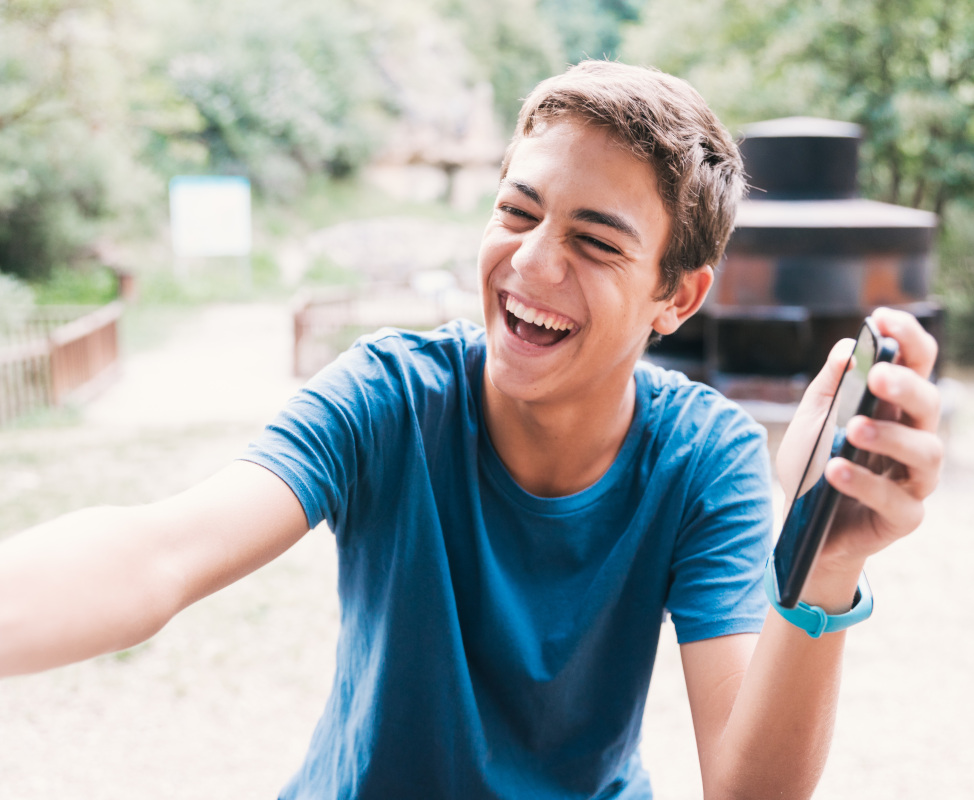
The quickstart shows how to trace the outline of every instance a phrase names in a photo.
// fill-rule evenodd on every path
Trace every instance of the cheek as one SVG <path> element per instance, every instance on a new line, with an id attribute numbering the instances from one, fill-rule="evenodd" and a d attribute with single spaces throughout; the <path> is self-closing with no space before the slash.
<path id="1" fill-rule="evenodd" d="M 582 291 L 591 314 L 598 315 L 608 332 L 615 338 L 625 338 L 627 330 L 637 322 L 638 318 L 642 316 L 644 310 L 636 299 L 634 287 L 628 282 L 620 280 L 614 275 L 604 269 L 588 272 Z"/>
<path id="2" fill-rule="evenodd" d="M 489 248 L 488 243 L 485 239 L 481 241 L 480 247 L 478 252 L 477 267 L 478 274 L 481 278 L 485 276 L 487 272 L 486 265 Z"/>
<path id="3" fill-rule="evenodd" d="M 631 286 L 621 287 L 616 286 L 613 291 L 600 297 L 602 327 L 604 338 L 628 350 L 644 347 L 652 331 L 653 319 L 653 303 L 650 299 L 640 300 L 638 292 Z"/>
<path id="4" fill-rule="evenodd" d="M 478 274 L 483 284 L 491 277 L 496 270 L 499 263 L 503 262 L 505 255 L 505 249 L 499 236 L 495 233 L 491 235 L 489 227 L 482 240 L 478 256 Z"/>

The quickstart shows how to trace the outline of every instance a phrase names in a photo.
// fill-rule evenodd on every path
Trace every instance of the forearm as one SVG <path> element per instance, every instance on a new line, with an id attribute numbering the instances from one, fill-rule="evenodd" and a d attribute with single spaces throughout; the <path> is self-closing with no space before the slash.
<path id="1" fill-rule="evenodd" d="M 144 513 L 141 509 L 101 507 L 73 513 L 7 540 L 0 547 L 0 676 L 38 671 L 135 645 L 158 631 L 176 611 L 174 587 L 177 576 L 168 575 L 164 557 L 154 557 L 144 538 L 153 534 L 138 525 Z"/>
<path id="2" fill-rule="evenodd" d="M 700 719 L 701 762 L 707 798 L 809 797 L 821 773 L 831 739 L 839 688 L 845 633 L 830 633 L 815 641 L 772 611 L 753 650 L 726 642 L 687 648 L 688 675 L 695 726 Z M 840 508 L 801 599 L 833 616 L 849 611 L 864 560 L 915 529 L 923 516 L 922 502 L 935 488 L 943 459 L 943 446 L 938 437 L 939 399 L 936 387 L 927 380 L 936 361 L 937 344 L 908 313 L 880 308 L 872 315 L 881 334 L 898 339 L 900 350 L 896 364 L 875 364 L 867 375 L 868 388 L 888 408 L 877 420 L 854 417 L 846 427 L 847 441 L 871 455 L 867 466 L 835 458 L 825 466 L 826 479 L 851 501 Z M 787 496 L 795 495 L 805 462 L 794 455 L 808 452 L 811 436 L 827 413 L 847 358 L 837 347 L 822 372 L 812 381 L 778 452 L 778 473 Z M 731 655 L 729 666 L 709 668 L 714 653 Z"/>
<path id="3" fill-rule="evenodd" d="M 815 640 L 771 610 L 738 691 L 705 780 L 707 798 L 803 798 L 811 796 L 825 766 L 832 736 L 840 686 L 845 632 L 826 634 Z M 817 577 L 802 596 L 808 603 L 822 606 L 829 613 L 841 613 L 848 610 L 855 592 L 856 573 L 848 572 L 839 576 Z"/>

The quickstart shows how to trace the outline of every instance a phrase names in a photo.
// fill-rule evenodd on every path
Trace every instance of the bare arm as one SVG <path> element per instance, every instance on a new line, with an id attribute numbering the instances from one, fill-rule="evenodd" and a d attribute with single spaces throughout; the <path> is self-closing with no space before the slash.
<path id="1" fill-rule="evenodd" d="M 828 634 L 816 641 L 771 612 L 760 636 L 753 634 L 729 636 L 680 646 L 688 689 L 706 798 L 805 798 L 811 795 L 825 766 L 836 713 L 845 633 Z"/>
<path id="2" fill-rule="evenodd" d="M 824 768 L 836 712 L 846 632 L 831 633 L 814 640 L 771 611 L 760 635 L 731 636 L 685 645 L 681 648 L 706 798 L 806 798 L 811 795 Z M 896 419 L 871 421 L 856 418 L 847 427 L 850 442 L 884 460 L 888 468 L 877 473 L 836 458 L 826 465 L 826 479 L 859 504 L 849 504 L 838 518 L 803 592 L 802 600 L 836 614 L 850 610 L 858 578 L 867 557 L 916 529 L 923 517 L 922 503 L 937 484 L 943 449 L 936 433 L 940 405 L 935 387 L 927 381 L 936 356 L 936 345 L 913 318 L 902 313 L 883 310 L 874 315 L 882 332 L 900 340 L 902 363 L 877 365 L 868 375 L 871 392 L 899 410 Z M 782 445 L 778 468 L 784 484 L 798 482 L 800 454 L 810 451 L 809 433 L 818 430 L 801 417 L 826 405 L 845 359 L 835 356 L 812 385 Z"/>
<path id="3" fill-rule="evenodd" d="M 236 461 L 203 483 L 159 503 L 130 507 L 100 507 L 72 513 L 19 535 L 0 545 L 0 676 L 38 671 L 135 645 L 156 633 L 181 609 L 252 572 L 284 552 L 307 531 L 307 522 L 299 502 L 284 482 L 260 466 Z"/>

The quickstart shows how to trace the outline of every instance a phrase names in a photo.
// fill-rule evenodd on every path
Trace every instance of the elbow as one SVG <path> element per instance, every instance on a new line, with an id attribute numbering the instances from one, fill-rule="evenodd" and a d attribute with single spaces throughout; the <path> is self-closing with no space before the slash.
<path id="1" fill-rule="evenodd" d="M 97 507 L 67 515 L 6 542 L 0 561 L 0 675 L 11 675 L 37 672 L 135 646 L 159 632 L 178 610 L 178 579 L 166 565 L 166 556 L 138 508 Z"/>
<path id="2" fill-rule="evenodd" d="M 144 586 L 139 594 L 127 601 L 132 604 L 118 620 L 118 624 L 111 629 L 102 646 L 99 655 L 127 650 L 144 643 L 160 632 L 180 609 L 162 589 L 155 586 Z"/>
<path id="3" fill-rule="evenodd" d="M 74 640 L 78 650 L 69 654 L 66 662 L 127 650 L 145 642 L 161 631 L 180 609 L 182 583 L 166 548 L 166 534 L 153 517 L 149 506 L 101 507 L 86 512 L 101 531 L 98 539 L 89 543 L 92 552 L 99 552 L 98 564 L 87 575 L 84 585 L 75 586 L 59 602 L 67 619 L 82 612 L 88 617 L 86 622 L 76 619 L 78 636 L 73 637 L 65 630 L 65 643 Z M 74 601 L 79 601 L 75 615 L 66 609 Z"/>
<path id="4" fill-rule="evenodd" d="M 798 765 L 783 764 L 772 769 L 761 770 L 747 767 L 742 767 L 726 774 L 713 776 L 710 780 L 704 780 L 704 800 L 783 800 L 808 800 L 812 797 L 821 774 L 821 770 L 807 770 Z"/>

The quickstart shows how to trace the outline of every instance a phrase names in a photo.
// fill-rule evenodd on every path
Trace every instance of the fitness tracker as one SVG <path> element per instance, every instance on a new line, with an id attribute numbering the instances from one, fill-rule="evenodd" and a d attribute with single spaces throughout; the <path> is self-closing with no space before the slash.
<path id="1" fill-rule="evenodd" d="M 824 633 L 841 631 L 868 618 L 872 612 L 874 603 L 873 596 L 864 572 L 860 575 L 856 593 L 851 610 L 843 614 L 829 615 L 820 607 L 800 602 L 793 608 L 785 608 L 780 604 L 777 594 L 777 583 L 774 571 L 774 559 L 772 555 L 767 562 L 764 579 L 765 591 L 772 606 L 786 621 L 802 629 L 812 638 L 819 638 Z"/>

